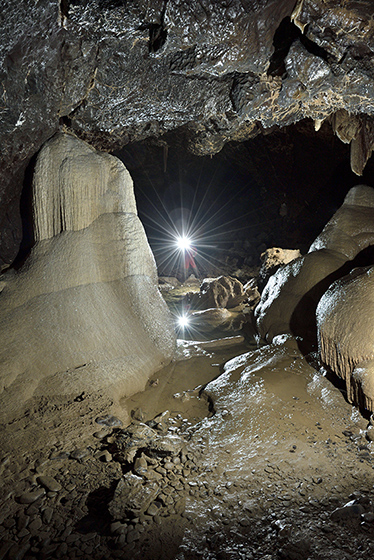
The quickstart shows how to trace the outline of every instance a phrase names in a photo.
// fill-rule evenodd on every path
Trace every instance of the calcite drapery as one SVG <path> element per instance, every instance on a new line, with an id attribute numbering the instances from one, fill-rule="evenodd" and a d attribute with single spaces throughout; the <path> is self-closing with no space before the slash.
<path id="1" fill-rule="evenodd" d="M 141 390 L 152 373 L 171 358 L 174 348 L 174 331 L 166 305 L 158 290 L 156 268 L 142 225 L 137 216 L 131 177 L 121 162 L 112 156 L 99 153 L 87 144 L 68 134 L 57 134 L 41 151 L 36 166 L 33 187 L 33 202 L 36 244 L 21 270 L 4 275 L 3 289 L 0 295 L 0 340 L 1 418 L 10 417 L 29 397 L 53 394 L 103 391 L 115 398 Z"/>
<path id="2" fill-rule="evenodd" d="M 274 336 L 287 332 L 307 337 L 315 334 L 315 310 L 320 298 L 334 280 L 343 276 L 349 271 L 349 263 L 365 248 L 374 243 L 374 190 L 369 186 L 359 185 L 350 190 L 346 196 L 343 204 L 334 215 L 311 246 L 307 254 L 294 260 L 286 266 L 280 268 L 269 280 L 263 291 L 261 300 L 255 311 L 258 329 L 261 336 L 271 341 Z"/>
<path id="3" fill-rule="evenodd" d="M 374 267 L 354 269 L 351 274 L 335 282 L 321 298 L 316 311 L 319 347 L 322 361 L 335 373 L 345 381 L 347 390 L 347 397 L 350 402 L 358 404 L 364 409 L 374 411 L 374 337 L 373 333 L 374 315 Z"/>

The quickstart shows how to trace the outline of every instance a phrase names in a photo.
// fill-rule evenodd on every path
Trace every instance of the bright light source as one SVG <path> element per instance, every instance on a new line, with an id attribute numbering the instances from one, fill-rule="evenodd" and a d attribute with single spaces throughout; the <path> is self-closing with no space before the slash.
<path id="1" fill-rule="evenodd" d="M 177 245 L 180 250 L 185 251 L 190 249 L 191 247 L 191 239 L 185 236 L 181 236 L 177 238 Z"/>
<path id="2" fill-rule="evenodd" d="M 190 320 L 188 316 L 184 315 L 183 315 L 178 318 L 178 323 L 179 327 L 183 329 L 189 326 Z"/>

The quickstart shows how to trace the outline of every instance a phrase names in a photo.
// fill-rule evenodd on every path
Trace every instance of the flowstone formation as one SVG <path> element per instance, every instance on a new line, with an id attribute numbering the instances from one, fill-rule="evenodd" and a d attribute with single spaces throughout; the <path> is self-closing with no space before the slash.
<path id="1" fill-rule="evenodd" d="M 360 175 L 373 149 L 374 77 L 372 55 L 374 50 L 373 13 L 371 0 L 341 3 L 330 0 L 192 0 L 123 1 L 101 0 L 46 0 L 17 2 L 7 0 L 0 7 L 0 140 L 2 148 L 0 202 L 0 267 L 11 262 L 17 252 L 21 231 L 18 209 L 22 177 L 30 159 L 63 123 L 97 148 L 111 150 L 118 149 L 131 142 L 153 137 L 168 150 L 163 134 L 178 129 L 186 144 L 195 154 L 215 154 L 229 141 L 242 141 L 268 131 L 274 126 L 284 127 L 306 118 L 313 119 L 317 131 L 325 120 L 342 141 L 351 144 L 351 166 Z"/>
<path id="2" fill-rule="evenodd" d="M 373 314 L 373 277 L 374 271 L 372 267 L 361 268 L 354 265 L 360 253 L 374 244 L 374 189 L 360 184 L 349 191 L 342 206 L 335 214 L 311 246 L 307 255 L 298 258 L 278 270 L 269 280 L 262 294 L 260 302 L 255 311 L 259 333 L 270 342 L 278 334 L 289 333 L 299 337 L 301 347 L 310 349 L 318 328 L 318 343 L 322 362 L 346 382 L 348 401 L 374 412 L 374 347 L 372 330 Z"/>
<path id="3" fill-rule="evenodd" d="M 131 177 L 121 162 L 112 156 L 98 152 L 86 143 L 69 134 L 58 134 L 43 147 L 36 164 L 33 185 L 33 204 L 35 243 L 30 255 L 20 270 L 10 271 L 1 277 L 0 312 L 0 339 L 1 419 L 9 418 L 31 397 L 61 394 L 75 395 L 102 392 L 116 399 L 143 389 L 150 375 L 170 360 L 174 350 L 174 332 L 167 307 L 157 287 L 156 266 L 141 223 L 137 216 Z"/>
<path id="4" fill-rule="evenodd" d="M 279 269 L 269 280 L 263 291 L 260 302 L 255 311 L 258 330 L 261 336 L 270 342 L 277 334 L 290 333 L 310 341 L 314 341 L 316 330 L 315 311 L 320 298 L 334 281 L 346 275 L 354 266 L 354 259 L 365 249 L 374 244 L 374 189 L 360 184 L 349 191 L 341 208 L 337 211 L 311 246 L 307 254 L 296 259 Z"/>
<path id="5" fill-rule="evenodd" d="M 374 306 L 373 290 L 374 282 L 374 267 L 363 269 L 357 268 L 349 275 L 333 284 L 321 299 L 317 308 L 317 318 L 319 345 L 322 361 L 333 371 L 346 382 L 347 396 L 349 401 L 360 405 L 362 409 L 374 411 L 374 343 L 373 334 Z"/>

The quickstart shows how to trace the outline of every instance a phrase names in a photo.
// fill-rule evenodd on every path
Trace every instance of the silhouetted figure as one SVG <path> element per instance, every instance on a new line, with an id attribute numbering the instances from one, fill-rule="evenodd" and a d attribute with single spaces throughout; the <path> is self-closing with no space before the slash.
<path id="1" fill-rule="evenodd" d="M 197 249 L 192 246 L 186 249 L 185 248 L 184 257 L 184 279 L 186 280 L 192 272 L 194 274 L 197 279 L 199 277 L 199 273 L 195 260 L 195 258 L 197 254 Z"/>

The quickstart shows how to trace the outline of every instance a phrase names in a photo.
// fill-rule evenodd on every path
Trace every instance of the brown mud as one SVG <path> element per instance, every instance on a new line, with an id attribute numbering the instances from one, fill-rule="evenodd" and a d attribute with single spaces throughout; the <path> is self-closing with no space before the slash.
<path id="1" fill-rule="evenodd" d="M 121 402 L 122 408 L 113 411 L 110 402 L 97 395 L 82 394 L 70 399 L 53 399 L 37 402 L 10 425 L 2 425 L 0 433 L 2 456 L 1 471 L 0 558 L 29 560 L 54 558 L 172 560 L 215 559 L 334 559 L 345 560 L 372 557 L 374 546 L 374 477 L 371 444 L 366 438 L 367 420 L 346 402 L 343 394 L 300 354 L 292 339 L 260 348 L 250 347 L 239 336 L 216 342 L 179 342 L 178 360 L 153 376 L 145 391 Z M 110 516 L 108 508 L 124 469 L 113 451 L 113 444 L 121 431 L 111 415 L 107 424 L 99 424 L 96 420 L 114 412 L 125 426 L 132 421 L 141 425 L 167 410 L 171 413 L 166 429 L 184 439 L 186 447 L 185 456 L 151 458 L 157 471 L 163 473 L 159 482 L 164 500 L 157 515 L 149 509 L 138 517 L 116 521 Z M 45 478 L 58 482 L 56 487 L 47 488 Z"/>

